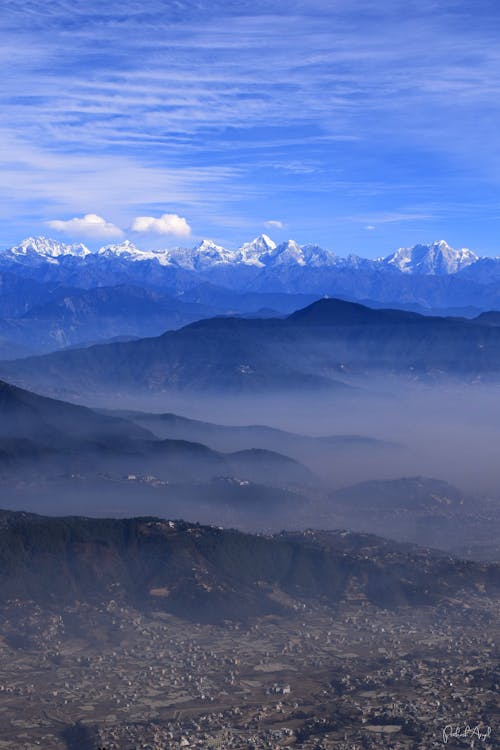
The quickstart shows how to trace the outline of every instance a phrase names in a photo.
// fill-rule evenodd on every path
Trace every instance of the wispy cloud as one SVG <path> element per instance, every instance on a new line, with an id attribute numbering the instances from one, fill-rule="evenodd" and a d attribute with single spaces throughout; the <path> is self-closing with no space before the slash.
<path id="1" fill-rule="evenodd" d="M 221 199 L 227 182 L 235 177 L 237 170 L 229 167 L 211 165 L 194 167 L 167 166 L 157 161 L 141 160 L 137 155 L 119 152 L 83 153 L 47 149 L 11 133 L 0 130 L 0 166 L 3 178 L 0 184 L 0 209 L 6 211 L 8 205 L 21 206 L 27 197 L 46 208 L 54 205 L 58 212 L 66 213 L 82 209 L 91 211 L 95 206 L 108 215 L 116 215 L 115 221 L 127 225 L 138 209 L 157 204 L 196 205 L 209 206 Z M 237 201 L 241 195 L 234 190 L 233 197 Z"/>
<path id="2" fill-rule="evenodd" d="M 370 1 L 289 0 L 285 14 L 278 0 L 178 0 L 174 2 L 130 0 L 76 3 L 8 0 L 4 5 L 0 22 L 0 62 L 3 72 L 0 124 L 6 146 L 0 158 L 5 189 L 0 191 L 1 212 L 38 217 L 98 210 L 125 227 L 136 215 L 155 216 L 162 210 L 196 217 L 196 223 L 210 226 L 214 216 L 248 216 L 255 224 L 266 211 L 282 216 L 287 225 L 310 221 L 313 196 L 318 224 L 351 213 L 402 215 L 406 204 L 418 201 L 431 184 L 432 193 L 466 203 L 466 186 L 474 184 L 474 195 L 498 186 L 500 175 L 500 137 L 496 129 L 500 113 L 500 52 L 496 38 L 500 11 L 492 2 L 457 0 L 388 0 L 384 3 Z"/>
<path id="3" fill-rule="evenodd" d="M 374 230 L 376 225 L 390 224 L 402 222 L 416 222 L 433 218 L 432 217 L 432 213 L 420 212 L 417 211 L 413 212 L 400 212 L 373 214 L 369 216 L 359 216 L 345 217 L 351 220 L 365 224 L 365 228 L 369 230 Z"/>

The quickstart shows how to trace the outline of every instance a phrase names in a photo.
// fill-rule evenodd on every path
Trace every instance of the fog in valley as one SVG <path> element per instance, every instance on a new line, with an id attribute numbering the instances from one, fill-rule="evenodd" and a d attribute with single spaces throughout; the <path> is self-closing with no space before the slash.
<path id="1" fill-rule="evenodd" d="M 400 378 L 372 378 L 347 391 L 286 391 L 254 395 L 226 395 L 190 393 L 91 397 L 84 408 L 31 396 L 30 408 L 38 408 L 36 427 L 29 409 L 10 418 L 5 411 L 1 431 L 5 435 L 1 475 L 2 507 L 51 515 L 76 514 L 99 517 L 158 516 L 162 518 L 181 518 L 249 531 L 270 532 L 311 528 L 342 529 L 375 533 L 392 539 L 445 549 L 474 558 L 494 558 L 498 554 L 500 466 L 497 459 L 498 386 L 491 384 L 424 383 Z"/>
<path id="2" fill-rule="evenodd" d="M 161 414 L 172 413 L 196 420 L 229 426 L 263 425 L 299 435 L 313 437 L 340 436 L 354 438 L 340 442 L 334 447 L 316 442 L 310 446 L 291 445 L 285 436 L 277 434 L 265 445 L 304 462 L 329 486 L 333 488 L 360 481 L 420 475 L 445 479 L 469 492 L 496 493 L 500 484 L 500 465 L 498 461 L 498 425 L 500 421 L 500 384 L 423 383 L 406 379 L 375 378 L 350 395 L 327 391 L 260 394 L 254 396 L 186 394 L 122 395 L 117 399 L 109 392 L 102 399 L 94 398 L 86 404 L 91 407 Z M 239 447 L 263 447 L 251 431 L 238 435 L 238 445 L 234 444 L 234 435 L 213 434 L 210 438 L 210 446 L 224 451 Z"/>
<path id="3" fill-rule="evenodd" d="M 0 3 L 2 74 L 0 293 L 0 750 L 444 750 L 495 750 L 500 732 L 500 248 L 498 239 L 499 53 L 500 3 L 457 0 L 437 2 L 185 0 L 6 1 Z"/>

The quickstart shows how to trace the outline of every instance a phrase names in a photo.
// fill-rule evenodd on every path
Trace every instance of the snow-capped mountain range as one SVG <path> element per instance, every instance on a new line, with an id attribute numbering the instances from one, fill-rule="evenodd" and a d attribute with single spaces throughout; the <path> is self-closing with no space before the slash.
<path id="1" fill-rule="evenodd" d="M 443 239 L 428 245 L 419 245 L 409 248 L 401 248 L 383 260 L 386 265 L 393 266 L 404 273 L 415 273 L 437 275 L 446 275 L 456 273 L 478 261 L 479 257 L 472 251 L 466 248 L 458 249 L 451 248 Z"/>
<path id="2" fill-rule="evenodd" d="M 37 265 L 44 262 L 56 264 L 69 257 L 92 261 L 96 258 L 134 262 L 149 262 L 166 267 L 175 267 L 189 271 L 204 271 L 214 267 L 228 267 L 235 266 L 261 269 L 293 267 L 312 268 L 371 268 L 379 270 L 395 270 L 406 274 L 443 276 L 457 273 L 478 262 L 481 258 L 469 249 L 453 249 L 443 240 L 426 245 L 421 244 L 408 248 L 401 248 L 387 257 L 371 260 L 356 256 L 341 257 L 330 251 L 315 245 L 299 245 L 293 239 L 278 245 L 267 235 L 263 234 L 254 240 L 245 243 L 235 250 L 226 249 L 210 240 L 204 240 L 192 248 L 178 248 L 171 250 L 143 250 L 128 240 L 118 244 L 105 245 L 93 254 L 84 244 L 67 244 L 43 237 L 28 238 L 0 254 L 0 263 L 10 262 L 31 265 Z"/>
<path id="3" fill-rule="evenodd" d="M 343 257 L 315 245 L 300 245 L 292 240 L 278 245 L 265 234 L 232 250 L 205 239 L 195 247 L 164 250 L 141 249 L 129 240 L 91 251 L 83 244 L 67 244 L 43 237 L 30 238 L 0 253 L 0 359 L 69 346 L 123 337 L 149 337 L 207 317 L 226 315 L 241 315 L 263 317 L 286 315 L 325 296 L 360 302 L 371 307 L 389 307 L 434 314 L 475 317 L 481 312 L 500 310 L 500 258 L 481 258 L 468 249 L 453 249 L 444 241 L 400 249 L 385 258 L 368 259 L 353 255 Z M 490 325 L 498 325 L 499 313 L 484 319 Z"/>
<path id="4" fill-rule="evenodd" d="M 36 263 L 45 261 L 53 263 L 57 263 L 60 258 L 64 256 L 70 256 L 83 258 L 92 252 L 83 244 L 67 244 L 41 236 L 39 237 L 30 237 L 24 240 L 19 244 L 4 251 L 0 257 L 0 259 L 13 259 L 30 263 Z"/>

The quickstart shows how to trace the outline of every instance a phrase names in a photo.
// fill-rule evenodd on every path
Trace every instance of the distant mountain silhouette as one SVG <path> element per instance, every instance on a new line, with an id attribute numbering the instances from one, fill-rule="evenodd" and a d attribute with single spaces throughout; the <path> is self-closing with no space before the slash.
<path id="1" fill-rule="evenodd" d="M 10 321 L 11 328 L 15 328 L 28 346 L 39 351 L 51 351 L 80 343 L 86 340 L 99 340 L 110 339 L 118 334 L 122 337 L 144 337 L 162 333 L 166 330 L 178 328 L 196 320 L 212 315 L 217 312 L 216 308 L 185 302 L 154 291 L 129 285 L 120 285 L 112 287 L 100 287 L 88 290 L 61 291 L 40 305 L 34 305 L 14 322 Z"/>
<path id="2" fill-rule="evenodd" d="M 281 451 L 293 457 L 328 449 L 334 450 L 351 449 L 358 447 L 367 447 L 374 448 L 388 444 L 383 441 L 365 435 L 347 434 L 338 434 L 316 437 L 299 434 L 263 425 L 229 426 L 191 419 L 172 413 L 154 414 L 130 411 L 109 411 L 109 415 L 120 416 L 149 430 L 160 438 L 181 439 L 204 443 L 217 450 L 227 451 L 248 449 L 257 445 L 272 451 Z"/>
<path id="3" fill-rule="evenodd" d="M 492 326 L 500 326 L 500 311 L 486 311 L 474 318 L 474 322 L 478 324 Z"/>
<path id="4" fill-rule="evenodd" d="M 54 447 L 65 446 L 74 441 L 121 440 L 134 440 L 155 439 L 146 429 L 122 419 L 97 413 L 89 409 L 38 395 L 4 382 L 0 380 L 0 437 L 28 439 L 38 441 Z"/>
<path id="5" fill-rule="evenodd" d="M 245 479 L 265 483 L 308 483 L 313 481 L 312 474 L 298 462 L 278 452 L 255 448 L 236 451 L 218 452 L 198 442 L 179 439 L 160 439 L 148 430 L 129 420 L 96 412 L 87 408 L 40 396 L 0 381 L 0 464 L 6 469 L 11 466 L 13 480 L 18 476 L 22 465 L 27 475 L 42 476 L 59 472 L 71 473 L 82 472 L 90 479 L 100 472 L 114 472 L 116 476 L 129 473 L 158 475 L 165 480 L 208 479 L 223 475 L 236 475 Z"/>
<path id="6" fill-rule="evenodd" d="M 221 317 L 196 322 L 178 331 L 170 332 L 158 337 L 62 352 L 0 364 L 0 375 L 12 381 L 46 392 L 76 394 L 112 390 L 130 393 L 189 390 L 198 391 L 255 392 L 330 388 L 345 389 L 368 375 L 392 373 L 417 378 L 451 377 L 468 380 L 473 378 L 496 379 L 500 376 L 500 329 L 464 319 L 432 317 L 404 311 L 377 309 L 335 299 L 323 299 L 283 319 L 248 319 Z"/>
<path id="7" fill-rule="evenodd" d="M 344 258 L 314 244 L 299 245 L 292 239 L 277 245 L 266 234 L 231 250 L 205 239 L 195 247 L 155 251 L 143 250 L 127 240 L 119 244 L 105 246 L 95 253 L 78 244 L 70 245 L 43 237 L 31 237 L 0 253 L 0 272 L 12 274 L 31 282 L 83 289 L 126 284 L 176 296 L 186 294 L 195 287 L 206 285 L 219 289 L 219 294 L 305 294 L 319 296 L 326 294 L 355 300 L 370 299 L 377 303 L 418 304 L 428 309 L 469 307 L 478 307 L 482 310 L 500 308 L 500 258 L 479 257 L 467 248 L 454 249 L 443 240 L 398 249 L 384 258 L 370 259 L 352 255 Z M 4 315 L 0 304 L 0 319 Z"/>
<path id="8" fill-rule="evenodd" d="M 392 479 L 366 481 L 331 492 L 328 505 L 329 525 L 344 526 L 358 532 L 371 532 L 402 541 L 425 545 L 449 551 L 457 555 L 474 559 L 499 560 L 500 521 L 497 513 L 492 512 L 487 499 L 469 496 L 447 482 L 423 476 L 415 476 Z"/>
<path id="9" fill-rule="evenodd" d="M 151 337 L 180 327 L 192 321 L 217 315 L 269 316 L 271 311 L 288 314 L 325 295 L 379 307 L 390 307 L 439 314 L 455 314 L 471 317 L 482 311 L 500 310 L 500 258 L 479 257 L 470 250 L 452 248 L 444 240 L 402 248 L 384 258 L 370 259 L 352 255 L 344 258 L 314 244 L 300 245 L 292 239 L 277 245 L 265 234 L 231 251 L 209 240 L 202 240 L 196 247 L 149 251 L 139 248 L 128 240 L 91 252 L 82 244 L 68 244 L 44 237 L 31 237 L 0 253 L 0 359 L 43 353 L 80 344 L 130 337 Z"/>
<path id="10" fill-rule="evenodd" d="M 311 325 L 326 325 L 330 326 L 341 325 L 374 324 L 388 324 L 419 320 L 421 316 L 416 313 L 395 309 L 394 310 L 378 308 L 374 309 L 365 305 L 339 299 L 323 298 L 302 309 L 291 314 L 288 319 L 293 323 L 301 323 Z"/>
<path id="11" fill-rule="evenodd" d="M 404 510 L 419 511 L 452 510 L 460 509 L 464 502 L 463 494 L 456 488 L 444 481 L 431 479 L 424 477 L 412 477 L 393 480 L 367 481 L 336 491 L 334 495 L 337 502 L 341 502 L 355 512 L 372 510 L 376 513 L 382 511 L 392 512 Z"/>

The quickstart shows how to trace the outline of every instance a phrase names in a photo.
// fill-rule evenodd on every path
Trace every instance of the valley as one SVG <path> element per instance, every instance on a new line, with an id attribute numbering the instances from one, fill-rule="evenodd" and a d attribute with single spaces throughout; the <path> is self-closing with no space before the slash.
<path id="1" fill-rule="evenodd" d="M 319 748 L 381 748 L 394 741 L 398 748 L 441 747 L 445 728 L 460 722 L 464 707 L 472 707 L 476 723 L 485 734 L 497 720 L 498 604 L 500 581 L 498 565 L 462 564 L 430 552 L 361 535 L 314 533 L 242 538 L 234 545 L 234 532 L 178 522 L 153 519 L 106 522 L 83 519 L 49 519 L 25 514 L 1 513 L 0 549 L 4 562 L 8 548 L 11 570 L 17 569 L 12 536 L 25 539 L 28 566 L 22 578 L 14 578 L 1 600 L 2 646 L 0 653 L 1 728 L 4 748 L 46 747 L 50 750 L 82 750 L 103 746 L 118 750 L 134 750 L 137 746 L 253 748 L 284 747 Z M 348 579 L 332 584 L 327 567 L 312 578 L 308 560 L 340 555 Z M 152 543 L 164 548 L 146 574 L 136 575 L 137 559 Z M 70 567 L 56 570 L 44 555 L 47 544 Z M 291 566 L 279 557 L 292 545 L 303 551 Z M 404 579 L 416 573 L 424 577 L 413 592 Z M 241 554 L 251 554 L 259 569 L 251 573 Z M 53 578 L 52 593 L 39 584 L 45 574 Z M 186 553 L 195 565 L 186 582 Z M 97 589 L 88 574 L 101 578 Z M 376 575 L 368 582 L 362 568 Z M 107 550 L 96 557 L 95 544 Z M 252 587 L 254 603 L 246 609 Z M 76 552 L 76 566 L 71 561 L 71 549 Z"/>
<path id="2" fill-rule="evenodd" d="M 500 5 L 490 0 L 287 0 L 5 0 L 0 3 L 0 215 L 0 750 L 498 750 L 500 743 L 500 251 L 499 240 Z"/>
<path id="3" fill-rule="evenodd" d="M 393 306 L 321 295 L 312 280 L 356 276 L 362 294 L 364 274 L 396 276 L 401 294 L 406 285 L 451 286 L 484 262 L 466 251 L 453 251 L 441 243 L 399 252 L 377 263 L 343 262 L 318 248 L 278 247 L 261 238 L 234 255 L 206 242 L 193 251 L 149 255 L 128 244 L 95 252 L 36 240 L 0 257 L 8 292 L 0 300 L 10 314 L 0 324 L 7 337 L 0 368 L 0 748 L 61 750 L 176 750 L 188 747 L 263 750 L 292 747 L 316 750 L 464 748 L 459 729 L 473 717 L 477 740 L 488 750 L 495 746 L 497 726 L 500 481 L 496 451 L 500 343 L 497 313 L 467 306 L 439 311 L 415 301 Z M 302 269 L 303 293 L 293 291 L 294 264 Z"/>

